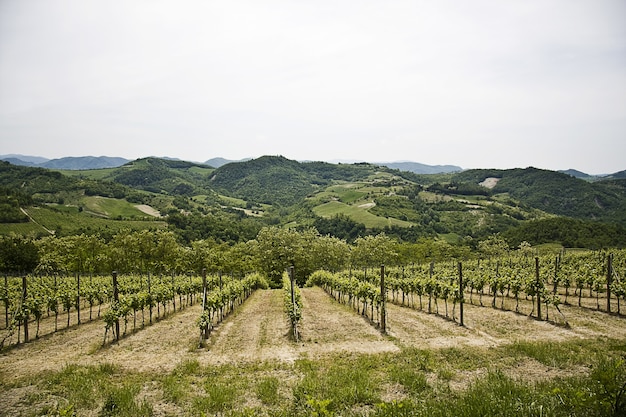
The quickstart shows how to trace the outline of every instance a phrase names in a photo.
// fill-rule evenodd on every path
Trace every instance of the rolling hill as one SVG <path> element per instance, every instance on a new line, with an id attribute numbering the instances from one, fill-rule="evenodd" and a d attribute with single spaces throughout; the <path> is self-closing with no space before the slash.
<path id="1" fill-rule="evenodd" d="M 369 163 L 335 164 L 320 162 L 299 162 L 279 156 L 266 156 L 255 159 L 225 164 L 217 168 L 202 164 L 170 159 L 142 158 L 114 168 L 58 171 L 0 163 L 0 190 L 4 190 L 2 206 L 14 211 L 0 227 L 0 233 L 26 230 L 20 208 L 37 207 L 41 210 L 55 210 L 70 219 L 61 228 L 65 234 L 88 230 L 101 233 L 106 229 L 103 222 L 117 222 L 115 229 L 125 222 L 148 221 L 135 227 L 170 227 L 185 241 L 210 237 L 220 241 L 236 242 L 248 239 L 263 225 L 315 226 L 327 233 L 346 239 L 382 231 L 403 241 L 414 241 L 425 237 L 445 239 L 451 242 L 470 244 L 495 233 L 505 233 L 512 243 L 521 240 L 537 242 L 548 239 L 586 244 L 596 241 L 604 245 L 626 245 L 624 229 L 626 225 L 626 181 L 615 177 L 591 182 L 563 173 L 532 168 L 503 170 L 472 170 L 442 174 L 420 174 Z M 164 215 L 164 219 L 152 218 L 137 208 L 148 206 Z M 10 219 L 19 219 L 22 225 L 11 226 Z M 565 226 L 558 219 L 577 221 Z M 51 222 L 59 222 L 61 217 L 48 216 Z M 594 229 L 605 240 L 594 239 Z M 543 228 L 559 231 L 556 233 L 540 232 Z M 21 196 L 21 202 L 15 203 L 15 195 Z M 586 239 L 575 239 L 575 232 Z"/>

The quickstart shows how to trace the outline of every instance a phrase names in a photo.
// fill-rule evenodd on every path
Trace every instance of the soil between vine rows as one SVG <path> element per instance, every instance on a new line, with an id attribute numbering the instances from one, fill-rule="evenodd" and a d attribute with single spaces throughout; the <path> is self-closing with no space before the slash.
<path id="1" fill-rule="evenodd" d="M 7 383 L 48 370 L 57 371 L 69 364 L 90 365 L 109 363 L 125 369 L 141 372 L 169 372 L 184 360 L 197 360 L 204 365 L 266 361 L 293 362 L 299 358 L 313 358 L 335 352 L 372 354 L 398 351 L 405 346 L 427 349 L 470 346 L 491 347 L 523 340 L 561 341 L 576 338 L 626 338 L 626 318 L 576 307 L 562 306 L 562 310 L 570 324 L 570 328 L 532 319 L 514 312 L 465 304 L 465 328 L 441 316 L 387 303 L 388 336 L 383 335 L 363 317 L 347 306 L 338 303 L 318 287 L 301 289 L 304 309 L 301 327 L 302 340 L 296 344 L 290 339 L 288 322 L 283 310 L 283 290 L 261 290 L 256 292 L 229 317 L 214 330 L 206 348 L 197 349 L 199 333 L 195 324 L 202 308 L 197 304 L 171 314 L 150 325 L 132 332 L 132 319 L 128 326 L 129 334 L 116 343 L 103 347 L 104 323 L 99 320 L 69 328 L 9 350 L 0 355 L 0 375 Z M 528 373 L 528 368 L 524 367 L 520 372 Z M 4 394 L 0 391 L 0 407 Z M 438 312 L 444 313 L 441 304 Z"/>

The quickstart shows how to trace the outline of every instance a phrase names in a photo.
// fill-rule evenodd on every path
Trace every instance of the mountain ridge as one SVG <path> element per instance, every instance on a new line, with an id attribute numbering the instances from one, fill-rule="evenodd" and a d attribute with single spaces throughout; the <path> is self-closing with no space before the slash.
<path id="1" fill-rule="evenodd" d="M 117 168 L 134 160 L 121 157 L 99 156 L 89 156 L 65 157 L 50 159 L 45 157 L 19 154 L 0 155 L 0 160 L 6 161 L 16 165 L 65 170 L 81 170 L 111 168 Z M 345 164 L 366 163 L 418 174 L 435 174 L 460 172 L 466 170 L 460 166 L 448 164 L 438 165 L 432 165 L 406 160 L 380 162 L 380 161 L 346 160 L 336 160 L 321 161 L 322 162 L 339 165 Z M 626 178 L 626 170 L 619 171 L 611 174 L 593 175 L 571 168 L 566 170 L 553 170 L 578 178 L 590 181 L 607 178 Z M 195 161 L 188 161 L 174 157 L 158 157 L 152 156 L 152 158 L 182 161 L 205 165 L 215 168 L 231 163 L 244 162 L 259 158 L 245 158 L 236 160 L 219 157 L 210 158 L 203 162 Z M 297 162 L 315 162 L 310 160 Z M 507 169 L 515 169 L 515 166 Z M 147 157 L 137 159 L 143 159 Z"/>

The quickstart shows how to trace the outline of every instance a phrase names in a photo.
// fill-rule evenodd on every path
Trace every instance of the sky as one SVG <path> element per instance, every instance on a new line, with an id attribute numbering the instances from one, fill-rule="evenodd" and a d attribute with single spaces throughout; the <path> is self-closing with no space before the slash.
<path id="1" fill-rule="evenodd" d="M 149 156 L 165 156 L 201 162 L 218 156 L 233 160 L 275 154 L 298 160 L 391 162 L 398 161 L 459 165 L 464 168 L 508 168 L 533 166 L 553 170 L 574 168 L 594 175 L 626 170 L 626 2 L 622 0 L 384 0 L 249 0 L 130 0 L 0 0 L 0 154 L 21 154 L 56 158 L 66 156 L 118 156 L 132 159 Z"/>

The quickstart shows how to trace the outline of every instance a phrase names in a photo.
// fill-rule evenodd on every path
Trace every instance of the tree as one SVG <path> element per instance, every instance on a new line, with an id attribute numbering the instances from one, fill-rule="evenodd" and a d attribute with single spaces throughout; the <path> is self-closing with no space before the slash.
<path id="1" fill-rule="evenodd" d="M 32 240 L 16 235 L 0 236 L 0 269 L 6 273 L 27 273 L 31 272 L 37 267 L 39 260 L 39 253 L 38 248 Z"/>
<path id="2" fill-rule="evenodd" d="M 480 241 L 478 247 L 480 252 L 484 253 L 487 257 L 498 256 L 503 255 L 509 251 L 509 246 L 505 239 L 500 236 L 499 234 L 489 236 L 487 239 Z"/>
<path id="3" fill-rule="evenodd" d="M 256 241 L 256 260 L 259 271 L 265 275 L 271 287 L 278 288 L 282 286 L 282 274 L 289 266 L 294 266 L 297 281 L 299 285 L 303 285 L 308 277 L 317 267 L 314 249 L 319 235 L 316 229 L 307 229 L 301 232 L 291 228 L 265 227 L 258 233 Z"/>
<path id="4" fill-rule="evenodd" d="M 346 268 L 349 263 L 351 250 L 349 245 L 345 240 L 330 236 L 321 236 L 316 239 L 313 251 L 315 269 L 321 269 L 336 272 Z"/>
<path id="5" fill-rule="evenodd" d="M 352 252 L 351 262 L 354 267 L 376 267 L 383 264 L 390 265 L 395 265 L 399 259 L 398 243 L 383 233 L 373 236 L 368 236 L 356 239 L 355 243 L 355 247 Z"/>

